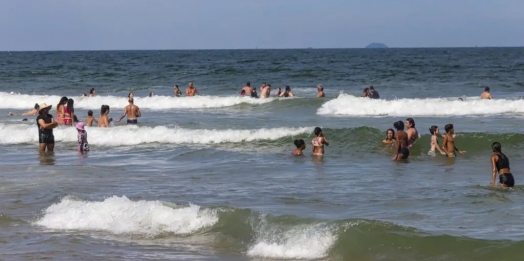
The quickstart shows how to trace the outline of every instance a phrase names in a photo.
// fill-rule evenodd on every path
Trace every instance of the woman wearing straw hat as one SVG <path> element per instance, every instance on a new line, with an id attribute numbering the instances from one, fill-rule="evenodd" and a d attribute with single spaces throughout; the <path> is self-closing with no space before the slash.
<path id="1" fill-rule="evenodd" d="M 39 135 L 39 151 L 44 153 L 47 149 L 47 152 L 52 152 L 54 149 L 54 141 L 53 128 L 56 128 L 58 124 L 53 118 L 53 117 L 50 113 L 49 115 L 49 111 L 53 105 L 48 105 L 44 103 L 39 104 L 39 108 L 38 115 L 36 119 Z"/>

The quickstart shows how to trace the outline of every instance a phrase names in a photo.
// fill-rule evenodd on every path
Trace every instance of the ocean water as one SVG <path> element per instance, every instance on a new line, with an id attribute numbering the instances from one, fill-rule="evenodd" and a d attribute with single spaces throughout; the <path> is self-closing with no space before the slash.
<path id="1" fill-rule="evenodd" d="M 464 261 L 521 260 L 524 253 L 524 133 L 524 48 L 460 48 L 456 49 L 392 49 L 157 51 L 53 52 L 0 52 L 0 116 L 0 164 L 0 251 L 2 260 L 29 260 L 46 258 L 56 260 L 285 260 L 426 261 L 449 260 Z M 83 156 L 76 152 L 76 129 L 62 126 L 54 130 L 56 147 L 54 155 L 39 155 L 37 151 L 37 130 L 34 117 L 8 116 L 9 111 L 19 115 L 41 101 L 53 105 L 52 114 L 61 96 L 73 97 L 78 118 L 84 119 L 88 110 L 93 110 L 98 118 L 101 104 L 111 105 L 110 117 L 118 118 L 127 104 L 127 93 L 135 93 L 135 103 L 143 111 L 137 127 L 118 123 L 107 129 L 87 128 L 91 151 Z M 413 148 L 408 163 L 392 162 L 393 149 L 380 143 L 393 122 L 413 117 L 421 136 Z M 457 147 L 468 152 L 453 159 L 429 156 L 429 126 L 437 125 L 442 129 L 448 123 L 455 124 Z M 509 158 L 517 186 L 513 190 L 491 189 L 490 144 L 498 140 Z M 272 84 L 273 90 L 289 84 L 297 97 L 257 99 L 239 97 L 240 88 L 248 81 L 258 88 L 263 81 Z M 311 157 L 312 130 L 321 126 L 330 144 L 322 161 Z M 171 94 L 176 83 L 184 90 L 191 80 L 203 96 L 176 98 Z M 304 157 L 292 157 L 293 139 L 305 139 L 307 146 Z M 382 99 L 372 100 L 359 97 L 363 89 L 374 85 Z M 495 100 L 479 100 L 479 95 L 489 85 Z M 315 98 L 317 83 L 325 86 L 326 98 Z M 92 88 L 97 88 L 96 97 L 80 97 Z"/>

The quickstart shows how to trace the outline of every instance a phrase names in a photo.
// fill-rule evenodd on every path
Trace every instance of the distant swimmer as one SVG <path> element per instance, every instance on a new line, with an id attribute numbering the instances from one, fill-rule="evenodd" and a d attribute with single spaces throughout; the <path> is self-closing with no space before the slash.
<path id="1" fill-rule="evenodd" d="M 462 98 L 458 98 L 458 101 L 463 101 L 463 99 Z"/>
<path id="2" fill-rule="evenodd" d="M 107 105 L 102 105 L 101 108 L 101 113 L 98 120 L 98 126 L 101 127 L 105 128 L 109 127 L 112 120 L 113 120 L 112 118 L 108 118 L 108 115 L 110 111 L 110 107 Z"/>
<path id="3" fill-rule="evenodd" d="M 195 96 L 199 95 L 199 93 L 197 89 L 193 86 L 193 82 L 189 82 L 188 87 L 186 89 L 186 96 L 189 97 Z"/>
<path id="4" fill-rule="evenodd" d="M 286 86 L 285 91 L 280 94 L 280 97 L 293 97 L 294 95 L 292 91 L 291 90 L 290 86 Z"/>
<path id="5" fill-rule="evenodd" d="M 78 152 L 85 152 L 89 151 L 89 147 L 87 139 L 87 133 L 84 126 L 84 123 L 80 122 L 79 121 L 76 125 L 77 132 L 77 139 L 79 144 L 78 148 Z"/>
<path id="6" fill-rule="evenodd" d="M 485 89 L 483 93 L 482 91 L 480 98 L 483 99 L 493 99 L 493 98 L 490 93 L 490 89 L 489 87 L 485 87 Z"/>
<path id="7" fill-rule="evenodd" d="M 272 85 L 269 84 L 265 85 L 262 89 L 260 93 L 260 98 L 268 98 L 270 95 L 271 90 L 271 86 Z"/>
<path id="8" fill-rule="evenodd" d="M 306 147 L 304 140 L 300 139 L 296 139 L 294 142 L 296 148 L 292 153 L 292 155 L 301 156 L 303 156 L 303 151 Z"/>
<path id="9" fill-rule="evenodd" d="M 415 123 L 413 119 L 411 118 L 407 118 L 406 121 L 406 125 L 407 129 L 406 131 L 408 138 L 408 147 L 411 148 L 416 140 L 419 138 L 419 134 L 416 128 L 415 127 Z"/>
<path id="10" fill-rule="evenodd" d="M 91 88 L 93 89 L 90 89 L 90 92 L 89 97 L 93 97 L 96 93 L 96 92 L 95 88 Z"/>
<path id="11" fill-rule="evenodd" d="M 368 92 L 368 97 L 372 99 L 378 99 L 380 98 L 379 94 L 372 85 L 371 87 L 370 85 Z"/>
<path id="12" fill-rule="evenodd" d="M 134 98 L 134 93 L 133 92 L 129 92 L 128 95 L 128 100 L 130 98 Z"/>
<path id="13" fill-rule="evenodd" d="M 65 108 L 68 101 L 68 98 L 66 97 L 62 97 L 57 105 L 56 111 L 57 121 L 58 124 L 64 124 L 65 112 Z"/>
<path id="14" fill-rule="evenodd" d="M 259 92 L 262 93 L 262 90 L 267 86 L 265 82 L 263 82 L 261 86 L 259 88 Z"/>
<path id="15" fill-rule="evenodd" d="M 504 187 L 513 187 L 515 183 L 514 178 L 510 170 L 509 160 L 506 155 L 502 153 L 501 148 L 501 144 L 498 142 L 494 142 L 491 147 L 494 153 L 491 157 L 492 173 L 492 178 L 490 186 L 496 186 L 496 173 L 499 172 L 499 186 Z"/>
<path id="16" fill-rule="evenodd" d="M 173 92 L 175 97 L 180 97 L 182 94 L 180 90 L 178 85 L 175 85 L 174 90 Z"/>
<path id="17" fill-rule="evenodd" d="M 446 134 L 444 137 L 443 144 L 443 148 L 446 153 L 447 157 L 456 157 L 456 152 L 458 152 L 462 154 L 466 153 L 466 151 L 461 151 L 455 146 L 454 139 L 454 129 L 453 124 L 447 124 L 445 127 Z"/>
<path id="18" fill-rule="evenodd" d="M 92 110 L 88 110 L 87 115 L 88 113 L 88 115 L 85 121 L 85 125 L 88 126 L 92 126 L 92 123 L 95 122 L 98 124 L 98 122 L 93 116 L 93 112 Z"/>
<path id="19" fill-rule="evenodd" d="M 276 91 L 275 96 L 278 97 L 280 96 L 282 92 L 280 87 L 277 87 Z"/>
<path id="20" fill-rule="evenodd" d="M 394 159 L 392 159 L 398 161 L 406 159 L 409 157 L 408 139 L 408 135 L 404 130 L 404 124 L 402 121 L 398 121 L 394 123 L 394 128 L 398 131 L 396 132 L 397 148 L 397 153 Z"/>
<path id="21" fill-rule="evenodd" d="M 252 94 L 254 88 L 252 88 L 250 82 L 247 82 L 245 86 L 241 89 L 242 92 L 243 90 L 245 94 L 251 95 L 251 92 Z"/>
<path id="22" fill-rule="evenodd" d="M 385 144 L 395 144 L 396 140 L 395 135 L 395 131 L 392 129 L 388 129 L 386 132 L 386 137 L 382 142 Z"/>
<path id="23" fill-rule="evenodd" d="M 369 88 L 365 88 L 363 91 L 361 98 L 362 97 L 369 97 Z"/>
<path id="24" fill-rule="evenodd" d="M 21 116 L 34 116 L 38 115 L 39 107 L 39 105 L 37 104 L 35 104 L 33 109 L 30 110 L 21 114 Z M 17 116 L 11 112 L 10 111 L 9 116 Z"/>
<path id="25" fill-rule="evenodd" d="M 241 90 L 240 95 L 240 96 L 244 97 L 245 95 L 245 90 Z"/>
<path id="26" fill-rule="evenodd" d="M 154 97 L 155 96 L 154 92 L 150 92 L 149 97 Z"/>
<path id="27" fill-rule="evenodd" d="M 438 126 L 434 126 L 436 125 L 429 127 L 430 134 L 433 136 L 431 136 L 430 147 L 430 151 L 428 151 L 428 155 L 432 156 L 436 156 L 435 150 L 438 150 L 442 155 L 446 155 L 446 154 L 440 147 L 438 140 L 439 130 Z"/>
<path id="28" fill-rule="evenodd" d="M 315 133 L 316 137 L 312 139 L 312 143 L 313 147 L 312 146 L 313 155 L 316 156 L 323 156 L 324 154 L 324 145 L 329 146 L 329 142 L 327 140 L 324 136 L 321 128 L 320 127 L 316 127 L 314 130 L 314 135 Z"/>
<path id="29" fill-rule="evenodd" d="M 56 122 L 51 114 L 49 114 L 49 110 L 51 109 L 52 105 L 48 105 L 44 103 L 39 104 L 39 111 L 36 120 L 37 125 L 38 129 L 39 143 L 39 152 L 54 152 L 54 146 L 55 142 L 54 138 L 53 129 L 57 127 L 58 123 Z"/>
<path id="30" fill-rule="evenodd" d="M 252 92 L 251 93 L 251 97 L 254 98 L 259 98 L 256 88 L 253 88 Z"/>
<path id="31" fill-rule="evenodd" d="M 324 91 L 323 86 L 319 84 L 318 86 L 317 84 L 317 93 L 316 97 L 319 98 L 325 97 L 325 95 Z"/>
<path id="32" fill-rule="evenodd" d="M 87 97 L 87 94 L 86 93 L 82 93 L 82 97 Z"/>
<path id="33" fill-rule="evenodd" d="M 134 104 L 134 100 L 135 99 L 131 98 L 129 100 L 129 105 L 127 105 L 124 109 L 124 111 L 121 117 L 117 122 L 120 122 L 127 114 L 128 119 L 127 120 L 127 124 L 137 124 L 137 118 L 140 117 L 141 117 L 141 113 L 139 107 L 135 105 Z"/>

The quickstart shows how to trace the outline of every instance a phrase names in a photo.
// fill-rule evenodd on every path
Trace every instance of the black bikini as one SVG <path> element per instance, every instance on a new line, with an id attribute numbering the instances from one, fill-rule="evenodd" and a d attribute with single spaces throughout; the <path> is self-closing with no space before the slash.
<path id="1" fill-rule="evenodd" d="M 498 155 L 498 159 L 496 162 L 496 167 L 497 171 L 500 171 L 500 169 L 505 169 L 505 168 L 509 169 L 509 160 L 504 154 L 500 153 L 495 153 Z M 504 174 L 500 174 L 499 177 L 499 183 L 507 186 L 508 187 L 513 187 L 515 183 L 513 175 L 510 173 L 506 173 Z"/>

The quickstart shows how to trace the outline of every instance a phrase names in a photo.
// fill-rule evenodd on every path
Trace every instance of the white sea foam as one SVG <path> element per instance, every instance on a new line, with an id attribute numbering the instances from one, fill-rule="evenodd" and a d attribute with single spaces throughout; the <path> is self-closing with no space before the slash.
<path id="1" fill-rule="evenodd" d="M 467 99 L 460 101 L 456 99 L 435 98 L 421 99 L 406 99 L 386 100 L 380 99 L 376 100 L 365 98 L 357 97 L 345 94 L 341 94 L 336 98 L 325 103 L 317 110 L 317 114 L 324 115 L 366 116 L 464 116 L 487 115 L 512 114 L 520 114 L 524 113 L 524 100 L 494 99 L 496 100 Z"/>
<path id="2" fill-rule="evenodd" d="M 257 240 L 254 245 L 250 247 L 247 253 L 250 256 L 255 256 L 267 258 L 290 259 L 316 259 L 326 257 L 330 249 L 336 241 L 336 236 L 329 226 L 321 224 L 315 225 L 300 225 L 284 231 L 270 230 L 271 232 L 262 233 Z"/>
<path id="3" fill-rule="evenodd" d="M 259 140 L 276 140 L 285 137 L 312 132 L 312 127 L 290 128 L 281 128 L 242 130 L 235 129 L 221 130 L 170 128 L 164 126 L 150 127 L 122 126 L 109 128 L 85 127 L 88 134 L 88 142 L 92 145 L 111 146 L 134 145 L 152 143 L 187 144 L 203 144 L 232 143 L 249 142 Z M 0 124 L 0 144 L 9 144 L 32 143 L 38 142 L 38 134 L 36 124 Z M 77 142 L 77 133 L 76 129 L 72 127 L 61 126 L 53 130 L 55 141 L 62 142 Z"/>
<path id="4" fill-rule="evenodd" d="M 218 222 L 218 216 L 216 211 L 208 209 L 201 209 L 198 205 L 193 205 L 177 208 L 170 207 L 163 204 L 159 201 L 133 201 L 124 196 L 120 197 L 114 196 L 101 201 L 81 201 L 68 197 L 64 198 L 58 203 L 52 205 L 46 209 L 42 218 L 34 223 L 37 225 L 52 229 L 76 230 L 99 231 L 107 231 L 114 234 L 137 234 L 150 237 L 163 233 L 172 233 L 177 235 L 192 234 L 201 229 L 212 226 Z"/>
<path id="5" fill-rule="evenodd" d="M 143 109 L 159 110 L 174 109 L 198 109 L 227 107 L 242 104 L 251 104 L 255 105 L 267 103 L 277 100 L 277 98 L 259 99 L 254 99 L 249 97 L 231 96 L 207 96 L 185 97 L 153 96 L 155 97 L 135 97 L 135 104 Z M 15 109 L 28 110 L 34 107 L 35 103 L 47 103 L 55 108 L 61 97 L 59 96 L 37 95 L 18 94 L 10 93 L 0 92 L 0 109 Z M 90 109 L 96 111 L 100 110 L 102 105 L 108 105 L 112 108 L 123 108 L 128 105 L 128 101 L 127 97 L 106 96 L 82 97 L 69 97 L 75 100 L 74 108 L 85 109 Z"/>

